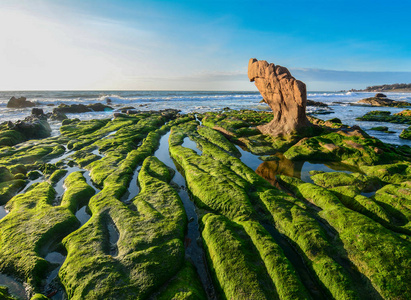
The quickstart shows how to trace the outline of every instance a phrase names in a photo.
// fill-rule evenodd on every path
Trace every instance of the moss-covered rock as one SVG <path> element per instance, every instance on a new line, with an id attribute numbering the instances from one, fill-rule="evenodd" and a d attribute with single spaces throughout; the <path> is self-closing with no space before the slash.
<path id="1" fill-rule="evenodd" d="M 141 193 L 132 201 L 137 211 L 132 211 L 116 197 L 116 193 L 108 186 L 92 198 L 89 204 L 92 214 L 91 219 L 82 227 L 64 239 L 64 244 L 68 253 L 67 258 L 60 270 L 59 275 L 70 298 L 77 299 L 87 299 L 104 298 L 119 299 L 125 297 L 123 290 L 127 289 L 127 298 L 139 299 L 145 298 L 170 279 L 182 268 L 184 259 L 183 234 L 186 220 L 181 201 L 175 191 L 165 180 L 169 179 L 168 168 L 155 158 L 151 157 L 146 159 L 139 174 Z M 114 226 L 119 234 L 118 240 L 112 244 L 109 226 Z M 80 279 L 77 274 L 85 274 Z M 93 282 L 99 281 L 97 287 Z M 119 249 L 113 252 L 113 247 Z"/>
<path id="2" fill-rule="evenodd" d="M 400 138 L 405 139 L 411 140 L 411 126 L 403 130 L 399 136 Z"/>
<path id="3" fill-rule="evenodd" d="M 411 116 L 409 113 L 410 110 L 407 110 L 391 115 L 391 112 L 387 111 L 373 111 L 367 112 L 364 116 L 356 118 L 358 119 L 356 120 L 365 121 L 370 121 L 387 122 L 405 124 L 411 124 Z"/>
<path id="4" fill-rule="evenodd" d="M 359 129 L 352 129 L 348 131 L 341 131 L 329 133 L 314 137 L 302 139 L 296 144 L 287 150 L 284 154 L 285 157 L 291 160 L 334 161 L 338 161 L 346 164 L 355 166 L 370 165 L 395 162 L 406 158 L 399 154 L 389 146 L 374 138 L 369 136 Z"/>
<path id="5" fill-rule="evenodd" d="M 325 189 L 297 179 L 284 176 L 281 176 L 281 181 L 289 188 L 300 197 L 306 199 L 322 209 L 319 214 L 332 226 L 337 230 L 350 259 L 357 267 L 360 271 L 368 277 L 375 288 L 384 298 L 390 298 L 407 299 L 411 294 L 410 286 L 405 283 L 411 280 L 411 274 L 406 267 L 411 263 L 411 249 L 408 243 L 403 240 L 389 230 L 365 216 L 346 208 L 332 192 Z M 396 278 L 401 278 L 400 282 Z"/>

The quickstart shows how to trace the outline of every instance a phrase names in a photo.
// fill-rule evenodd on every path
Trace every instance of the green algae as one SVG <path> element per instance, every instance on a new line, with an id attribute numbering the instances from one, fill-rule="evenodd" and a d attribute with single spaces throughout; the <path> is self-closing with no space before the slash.
<path id="1" fill-rule="evenodd" d="M 112 191 L 111 187 L 105 186 L 100 193 L 91 198 L 89 205 L 92 215 L 91 219 L 82 227 L 65 238 L 63 242 L 68 252 L 67 258 L 60 270 L 59 275 L 70 298 L 77 299 L 114 298 L 125 298 L 124 289 L 127 288 L 127 298 L 138 299 L 144 298 L 171 278 L 182 268 L 184 259 L 183 234 L 186 222 L 184 211 L 181 201 L 174 190 L 167 182 L 170 178 L 167 167 L 154 157 L 149 157 L 144 162 L 139 174 L 139 179 L 141 190 L 139 194 L 132 202 L 137 211 L 133 211 L 119 200 L 119 194 Z M 119 238 L 117 242 L 118 252 L 114 257 L 109 251 L 107 226 L 108 222 L 113 222 L 119 233 Z M 99 282 L 98 288 L 90 282 Z M 78 274 L 86 274 L 82 278 L 78 278 Z"/>
<path id="2" fill-rule="evenodd" d="M 370 121 L 387 122 L 405 124 L 411 124 L 411 119 L 410 110 L 407 110 L 391 115 L 391 112 L 387 111 L 373 111 L 367 112 L 364 116 L 357 118 L 357 120 L 364 121 Z"/>
<path id="3" fill-rule="evenodd" d="M 80 224 L 74 215 L 75 209 L 81 202 L 88 200 L 94 190 L 86 184 L 80 172 L 74 172 L 68 176 L 65 182 L 67 189 L 60 206 L 51 206 L 55 196 L 55 192 L 49 183 L 45 182 L 36 185 L 23 194 L 18 195 L 14 197 L 7 203 L 7 208 L 11 211 L 8 215 L 0 221 L 1 226 L 0 251 L 1 255 L 0 264 L 0 271 L 13 274 L 26 281 L 37 290 L 41 285 L 42 280 L 49 269 L 50 265 L 42 256 L 46 254 L 50 245 L 57 242 L 65 235 L 74 230 Z"/>
<path id="4" fill-rule="evenodd" d="M 26 185 L 26 181 L 22 179 L 14 179 L 16 180 L 12 180 L 0 183 L 0 203 L 1 205 L 6 203 L 20 190 Z"/>
<path id="5" fill-rule="evenodd" d="M 395 162 L 405 158 L 389 146 L 374 138 L 358 130 L 344 132 L 342 131 L 328 133 L 318 136 L 303 139 L 283 153 L 285 157 L 291 160 L 330 161 L 337 161 L 345 164 L 354 166 L 371 165 Z"/>
<path id="6" fill-rule="evenodd" d="M 207 299 L 206 295 L 202 287 L 194 266 L 190 262 L 185 262 L 184 267 L 177 274 L 167 285 L 164 291 L 161 291 L 159 295 L 152 298 L 162 300 L 176 299 L 174 300 L 203 300 Z"/>
<path id="7" fill-rule="evenodd" d="M 16 298 L 9 294 L 8 289 L 8 288 L 4 286 L 0 286 L 0 299 L 7 300 L 16 300 Z"/>
<path id="8" fill-rule="evenodd" d="M 203 156 L 198 156 L 193 150 L 185 148 L 179 145 L 188 131 L 185 124 L 178 127 L 172 127 L 170 139 L 170 152 L 172 156 L 184 169 L 187 185 L 198 204 L 203 207 L 226 216 L 229 220 L 243 221 L 257 217 L 254 209 L 259 210 L 266 206 L 270 207 L 269 211 L 276 215 L 276 225 L 285 230 L 287 236 L 292 237 L 305 254 L 310 255 L 314 270 L 323 282 L 334 296 L 338 298 L 355 298 L 355 292 L 347 275 L 341 267 L 327 253 L 332 246 L 325 238 L 325 233 L 314 218 L 310 217 L 305 211 L 306 207 L 301 203 L 294 205 L 297 200 L 293 198 L 290 203 L 283 200 L 286 195 L 278 191 L 238 160 L 205 140 L 197 140 L 201 145 L 203 152 Z M 277 215 L 273 208 L 275 198 L 283 211 L 288 206 L 296 212 L 294 219 L 301 219 L 301 221 L 284 222 L 284 215 Z M 208 186 L 216 187 L 211 190 L 206 188 Z M 220 277 L 217 282 L 223 285 Z M 305 229 L 298 229 L 303 225 Z M 230 253 L 223 253 L 229 257 Z M 263 253 L 264 248 L 260 248 Z"/>
<path id="9" fill-rule="evenodd" d="M 282 183 L 285 184 L 299 196 L 319 206 L 322 210 L 319 214 L 331 224 L 338 232 L 350 259 L 357 267 L 360 271 L 368 277 L 377 291 L 385 298 L 391 298 L 404 299 L 408 298 L 411 293 L 410 286 L 405 282 L 409 282 L 411 274 L 407 269 L 411 261 L 411 250 L 408 244 L 396 235 L 386 228 L 363 215 L 350 210 L 343 206 L 337 197 L 331 192 L 321 187 L 292 178 L 285 176 L 280 176 Z"/>
<path id="10" fill-rule="evenodd" d="M 411 140 L 411 126 L 403 130 L 399 136 L 400 138 L 405 139 Z"/>
<path id="11" fill-rule="evenodd" d="M 367 192 L 374 191 L 381 187 L 380 181 L 377 177 L 369 176 L 359 173 L 354 173 L 350 174 L 339 172 L 325 172 L 316 174 L 311 177 L 315 184 L 327 188 L 331 188 L 341 186 L 349 186 L 356 187 L 361 192 Z"/>
<path id="12" fill-rule="evenodd" d="M 378 178 L 382 181 L 386 183 L 391 183 L 398 184 L 407 181 L 411 180 L 411 167 L 409 162 L 400 162 L 392 164 L 386 164 L 371 166 L 361 166 L 361 170 L 369 176 L 374 176 Z"/>
<path id="13" fill-rule="evenodd" d="M 250 242 L 241 237 L 242 230 L 240 226 L 233 223 L 224 217 L 208 214 L 203 217 L 204 229 L 202 233 L 205 242 L 206 248 L 216 276 L 226 299 L 277 299 L 274 287 L 263 265 L 256 263 L 258 258 L 253 254 Z"/>

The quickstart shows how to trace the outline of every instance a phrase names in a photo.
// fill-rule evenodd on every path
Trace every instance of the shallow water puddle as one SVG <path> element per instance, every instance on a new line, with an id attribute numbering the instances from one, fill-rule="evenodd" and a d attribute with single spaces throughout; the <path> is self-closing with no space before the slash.
<path id="1" fill-rule="evenodd" d="M 127 204 L 131 203 L 132 199 L 138 195 L 140 191 L 140 189 L 138 185 L 138 177 L 141 166 L 138 166 L 135 170 L 126 193 L 125 194 L 121 199 L 125 204 Z"/>
<path id="2" fill-rule="evenodd" d="M 259 156 L 247 151 L 243 150 L 240 146 L 236 145 L 235 146 L 239 151 L 241 155 L 240 160 L 246 165 L 254 171 L 263 163 L 263 161 L 259 159 Z"/>
<path id="3" fill-rule="evenodd" d="M 5 209 L 4 205 L 3 205 L 1 206 L 0 207 L 0 220 L 6 216 L 9 212 Z"/>
<path id="4" fill-rule="evenodd" d="M 202 151 L 198 148 L 196 142 L 192 141 L 189 137 L 185 137 L 181 146 L 191 149 L 197 153 L 197 154 L 201 156 L 202 155 Z"/>
<path id="5" fill-rule="evenodd" d="M 87 206 L 86 205 L 82 207 L 75 213 L 76 218 L 79 220 L 81 225 L 79 226 L 83 226 L 91 217 L 91 215 L 87 213 L 86 208 L 87 210 Z"/>
<path id="6" fill-rule="evenodd" d="M 54 251 L 47 254 L 44 258 L 46 260 L 51 263 L 56 264 L 62 264 L 66 258 L 67 257 L 58 252 Z"/>
<path id="7" fill-rule="evenodd" d="M 178 193 L 183 203 L 184 208 L 186 212 L 187 218 L 189 220 L 188 227 L 184 242 L 186 250 L 185 253 L 186 257 L 190 259 L 195 267 L 209 299 L 216 299 L 214 287 L 210 275 L 207 270 L 207 264 L 204 250 L 201 245 L 201 237 L 199 229 L 198 220 L 195 205 L 191 200 L 187 191 L 185 179 L 180 173 L 177 168 L 169 153 L 169 147 L 168 140 L 171 132 L 169 132 L 161 137 L 159 148 L 154 154 L 156 157 L 169 167 L 173 169 L 175 173 L 173 180 L 180 188 Z"/>
<path id="8" fill-rule="evenodd" d="M 11 294 L 15 296 L 19 299 L 28 299 L 27 295 L 26 290 L 23 284 L 12 277 L 0 273 L 0 286 L 7 286 L 10 294 Z"/>
<path id="9" fill-rule="evenodd" d="M 113 221 L 111 220 L 110 220 L 107 225 L 109 239 L 110 247 L 110 253 L 108 253 L 112 256 L 117 256 L 118 254 L 118 250 L 117 243 L 119 239 L 119 233 Z"/>
<path id="10" fill-rule="evenodd" d="M 314 170 L 316 171 L 329 172 L 341 172 L 349 174 L 353 172 L 348 170 L 347 170 L 337 165 L 333 166 L 328 164 L 316 163 L 305 162 L 301 170 L 301 180 L 306 181 L 304 182 L 314 183 L 311 179 L 311 174 L 310 176 L 309 172 Z"/>

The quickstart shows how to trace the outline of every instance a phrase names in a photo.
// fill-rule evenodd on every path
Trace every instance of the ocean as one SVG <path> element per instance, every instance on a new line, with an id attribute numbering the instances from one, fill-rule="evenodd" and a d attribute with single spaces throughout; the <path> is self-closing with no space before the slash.
<path id="1" fill-rule="evenodd" d="M 227 107 L 234 110 L 246 109 L 259 110 L 270 110 L 266 103 L 260 103 L 262 97 L 258 91 L 179 91 L 6 91 L 0 93 L 0 122 L 11 120 L 15 121 L 23 119 L 31 113 L 31 108 L 13 109 L 6 107 L 8 101 L 12 96 L 19 97 L 23 96 L 34 102 L 47 113 L 60 104 L 89 104 L 99 102 L 106 104 L 107 98 L 111 100 L 110 106 L 117 110 L 127 107 L 133 107 L 138 110 L 158 110 L 170 108 L 181 110 L 181 113 L 215 111 L 219 111 Z M 411 146 L 411 141 L 400 139 L 399 135 L 403 129 L 410 125 L 404 124 L 365 122 L 357 121 L 356 118 L 372 110 L 383 110 L 395 113 L 404 110 L 400 108 L 352 106 L 352 104 L 362 99 L 375 95 L 375 93 L 357 92 L 308 92 L 308 99 L 323 102 L 329 105 L 331 114 L 315 116 L 325 120 L 337 117 L 346 125 L 358 125 L 370 134 L 387 143 Z M 78 118 L 82 120 L 97 118 L 111 118 L 113 111 L 95 112 L 77 114 L 69 114 L 68 118 Z M 411 93 L 386 93 L 389 99 L 411 102 Z M 395 132 L 390 134 L 370 130 L 370 128 L 383 125 L 388 126 L 390 130 Z M 57 135 L 60 122 L 50 122 L 53 130 L 53 135 Z M 307 113 L 314 113 L 320 108 L 316 107 L 307 107 Z"/>

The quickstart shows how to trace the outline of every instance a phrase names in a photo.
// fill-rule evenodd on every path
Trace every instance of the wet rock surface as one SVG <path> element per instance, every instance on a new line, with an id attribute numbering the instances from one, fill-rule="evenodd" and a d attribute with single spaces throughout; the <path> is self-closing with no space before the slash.
<path id="1" fill-rule="evenodd" d="M 79 104 L 73 104 L 69 105 L 65 104 L 61 104 L 57 107 L 53 109 L 53 114 L 59 115 L 57 114 L 76 113 L 82 113 L 96 111 L 109 111 L 113 110 L 113 108 L 107 105 L 105 105 L 101 103 L 95 103 L 87 105 Z"/>
<path id="2" fill-rule="evenodd" d="M 24 97 L 17 98 L 13 96 L 8 102 L 7 105 L 8 108 L 19 108 L 34 107 L 35 105 L 36 104 L 30 101 L 29 101 Z"/>
<path id="3" fill-rule="evenodd" d="M 376 94 L 376 96 L 374 97 L 366 98 L 361 100 L 357 102 L 359 104 L 384 107 L 384 106 L 389 107 L 407 107 L 411 106 L 411 103 L 404 101 L 397 101 L 389 99 L 383 94 Z"/>
<path id="4" fill-rule="evenodd" d="M 0 272 L 0 285 L 12 285 L 1 280 L 6 275 L 29 286 L 27 296 L 76 299 L 391 299 L 406 299 L 411 297 L 409 266 L 411 262 L 411 185 L 410 148 L 385 144 L 368 135 L 357 126 L 349 127 L 336 118 L 328 120 L 309 118 L 316 126 L 311 135 L 274 136 L 262 134 L 257 128 L 270 122 L 274 116 L 268 112 L 226 110 L 219 112 L 182 115 L 173 110 L 128 114 L 116 113 L 116 118 L 84 121 L 69 119 L 63 121 L 59 136 L 0 148 Z M 7 299 L 12 291 L 0 287 L 0 297 Z"/>

